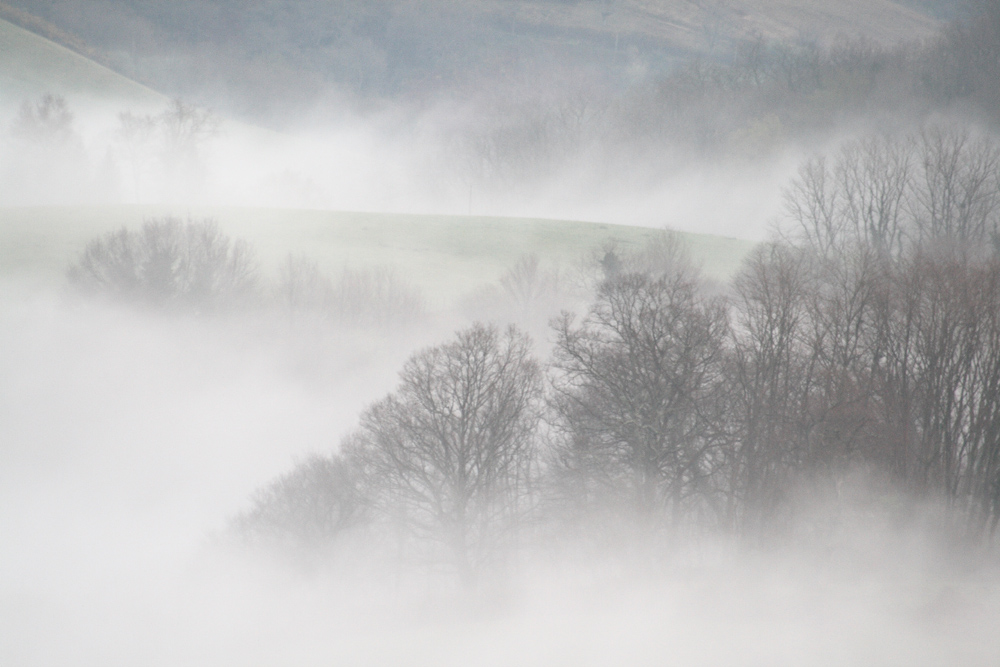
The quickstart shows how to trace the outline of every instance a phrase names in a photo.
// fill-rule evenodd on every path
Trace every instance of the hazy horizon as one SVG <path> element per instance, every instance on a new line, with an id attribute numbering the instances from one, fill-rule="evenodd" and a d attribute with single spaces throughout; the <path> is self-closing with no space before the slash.
<path id="1" fill-rule="evenodd" d="M 1000 12 L 989 2 L 696 3 L 686 6 L 615 0 L 548 2 L 276 3 L 11 0 L 0 6 L 0 76 L 0 662 L 12 665 L 957 665 L 996 665 L 1000 614 L 1000 318 L 1000 66 L 985 57 L 1000 45 Z"/>

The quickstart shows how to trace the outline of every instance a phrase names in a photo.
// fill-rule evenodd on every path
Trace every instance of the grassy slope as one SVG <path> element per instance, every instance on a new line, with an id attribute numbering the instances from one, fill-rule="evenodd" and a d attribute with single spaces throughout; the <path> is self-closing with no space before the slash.
<path id="1" fill-rule="evenodd" d="M 120 108 L 141 107 L 162 107 L 167 101 L 166 97 L 110 70 L 68 49 L 6 21 L 0 20 L 0 103 L 13 103 L 48 92 L 63 94 L 74 104 L 98 104 L 111 103 Z"/>
<path id="2" fill-rule="evenodd" d="M 522 255 L 535 252 L 546 264 L 567 268 L 611 241 L 623 247 L 634 247 L 658 233 L 648 228 L 565 221 L 439 216 L 426 216 L 269 209 L 222 208 L 190 211 L 195 217 L 213 216 L 228 234 L 252 241 L 268 269 L 273 271 L 288 253 L 301 253 L 315 258 L 326 270 L 334 273 L 342 267 L 393 265 L 403 276 L 422 287 L 436 303 L 443 305 L 498 277 Z M 78 256 L 89 239 L 120 226 L 138 227 L 144 218 L 166 214 L 166 209 L 121 206 L 117 207 L 53 207 L 0 209 L 0 276 L 20 275 L 33 282 L 52 286 L 60 284 L 67 266 Z M 750 242 L 706 235 L 684 234 L 692 253 L 708 275 L 725 280 L 733 272 L 751 246 Z"/>
<path id="3" fill-rule="evenodd" d="M 645 228 L 562 221 L 251 209 L 219 209 L 190 212 L 195 216 L 214 216 L 229 234 L 252 241 L 270 271 L 290 252 L 314 256 L 331 273 L 343 266 L 392 265 L 440 303 L 446 303 L 498 277 L 522 255 L 536 252 L 547 264 L 568 267 L 596 249 L 613 242 L 625 247 L 638 245 L 658 232 Z M 162 107 L 166 98 L 75 53 L 5 21 L 0 21 L 0 102 L 16 101 L 48 91 L 65 94 L 75 103 L 81 99 L 122 109 L 137 106 Z M 39 284 L 59 285 L 66 269 L 91 238 L 122 226 L 138 227 L 144 218 L 169 213 L 161 207 L 93 207 L 0 209 L 0 276 L 19 275 Z M 730 275 L 751 245 L 745 241 L 687 234 L 692 253 L 710 276 L 723 279 Z"/>

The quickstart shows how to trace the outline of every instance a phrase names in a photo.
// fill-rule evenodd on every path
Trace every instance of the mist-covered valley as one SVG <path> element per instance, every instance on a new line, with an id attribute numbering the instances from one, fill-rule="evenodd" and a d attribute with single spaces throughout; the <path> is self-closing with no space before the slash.
<path id="1" fill-rule="evenodd" d="M 200 664 L 541 665 L 996 664 L 1000 593 L 996 538 L 1000 504 L 1000 141 L 997 132 L 999 13 L 995 3 L 897 2 L 854 4 L 696 3 L 686 9 L 628 3 L 246 3 L 173 4 L 57 1 L 0 4 L 0 222 L 0 663 L 16 665 Z"/>

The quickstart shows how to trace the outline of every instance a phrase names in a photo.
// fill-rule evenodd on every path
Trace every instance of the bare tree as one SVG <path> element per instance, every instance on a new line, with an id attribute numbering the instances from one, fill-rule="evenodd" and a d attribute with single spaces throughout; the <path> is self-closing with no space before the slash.
<path id="1" fill-rule="evenodd" d="M 934 240 L 960 244 L 990 243 L 1000 227 L 1000 147 L 995 140 L 961 127 L 930 125 L 911 136 L 872 136 L 844 143 L 831 166 L 823 156 L 807 161 L 785 193 L 785 209 L 801 240 L 822 255 L 842 254 L 849 245 L 865 245 L 894 257 L 921 242 Z"/>
<path id="2" fill-rule="evenodd" d="M 84 292 L 106 296 L 122 302 L 147 305 L 163 308 L 184 309 L 206 312 L 244 305 L 256 299 L 259 291 L 259 268 L 253 249 L 245 240 L 233 241 L 219 230 L 215 221 L 182 221 L 175 218 L 147 220 L 137 232 L 123 228 L 90 242 L 77 263 L 67 272 L 70 282 Z"/>
<path id="3" fill-rule="evenodd" d="M 330 307 L 333 296 L 333 285 L 328 276 L 321 272 L 316 262 L 304 256 L 289 255 L 281 264 L 278 279 L 273 292 L 279 306 L 293 316 L 302 312 L 323 312 Z"/>
<path id="4" fill-rule="evenodd" d="M 599 286 L 596 303 L 578 326 L 568 313 L 557 321 L 553 406 L 561 436 L 557 449 L 556 473 L 571 481 L 577 500 L 619 503 L 645 519 L 671 511 L 676 524 L 686 510 L 704 500 L 716 460 L 712 427 L 706 411 L 718 386 L 727 321 L 724 303 L 700 296 L 696 274 L 683 268 L 659 276 L 638 272 L 625 272 L 606 280 Z"/>
<path id="5" fill-rule="evenodd" d="M 371 506 L 365 471 L 349 453 L 327 456 L 312 455 L 297 465 L 294 469 L 255 493 L 252 502 L 252 507 L 231 520 L 230 530 L 242 541 L 259 546 L 316 549 L 330 544 L 346 531 L 368 522 L 371 517 Z"/>
<path id="6" fill-rule="evenodd" d="M 913 183 L 912 212 L 916 228 L 923 239 L 946 239 L 950 242 L 960 244 L 989 242 L 996 233 L 1000 224 L 1000 145 L 984 136 L 974 136 L 967 128 L 931 126 L 922 130 L 919 136 L 918 156 L 920 168 Z"/>
<path id="7" fill-rule="evenodd" d="M 381 488 L 379 505 L 384 515 L 408 536 L 443 547 L 462 578 L 470 582 L 478 571 L 514 534 L 528 505 L 535 457 L 534 433 L 539 419 L 541 383 L 539 366 L 530 356 L 530 340 L 512 328 L 501 334 L 495 327 L 475 325 L 446 344 L 424 350 L 411 357 L 402 370 L 398 390 L 364 411 L 353 445 L 365 453 Z"/>
<path id="8" fill-rule="evenodd" d="M 837 168 L 837 177 L 842 195 L 843 214 L 853 234 L 853 238 L 885 253 L 897 253 L 901 251 L 905 232 L 905 202 L 911 167 L 909 140 L 883 136 L 872 136 L 848 143 L 842 149 Z"/>
<path id="9" fill-rule="evenodd" d="M 81 201 L 92 201 L 97 193 L 95 186 L 93 168 L 82 140 L 75 128 L 74 115 L 65 98 L 59 95 L 45 94 L 36 100 L 23 102 L 17 115 L 11 125 L 4 145 L 5 158 L 0 175 L 0 186 L 6 191 L 2 194 L 7 204 L 30 204 L 77 203 Z"/>
<path id="10" fill-rule="evenodd" d="M 209 110 L 202 107 L 188 104 L 179 99 L 173 99 L 167 109 L 157 117 L 164 134 L 165 149 L 170 157 L 185 159 L 196 158 L 198 150 L 205 141 L 218 135 L 221 120 Z"/>
<path id="11" fill-rule="evenodd" d="M 729 523 L 741 534 L 753 534 L 779 511 L 789 474 L 800 467 L 804 458 L 804 435 L 802 410 L 808 406 L 809 352 L 806 340 L 807 307 L 812 286 L 807 253 L 797 249 L 768 244 L 753 251 L 734 281 L 735 313 L 733 330 L 732 381 L 730 386 L 732 442 L 727 449 L 728 511 Z"/>
<path id="12" fill-rule="evenodd" d="M 119 122 L 116 134 L 116 138 L 120 144 L 130 170 L 134 197 L 137 202 L 141 200 L 143 192 L 143 185 L 151 168 L 154 155 L 154 148 L 158 134 L 159 126 L 157 118 L 148 114 L 140 115 L 129 112 L 121 112 L 118 117 Z"/>
<path id="13" fill-rule="evenodd" d="M 536 254 L 521 256 L 494 284 L 483 286 L 465 298 L 462 303 L 462 310 L 473 319 L 515 324 L 534 336 L 544 337 L 548 330 L 548 323 L 571 298 L 570 286 L 557 269 L 545 269 Z"/>
<path id="14" fill-rule="evenodd" d="M 797 228 L 797 232 L 803 242 L 825 254 L 832 253 L 842 241 L 845 233 L 844 222 L 840 215 L 840 194 L 835 184 L 834 177 L 825 157 L 815 157 L 804 163 L 799 169 L 798 176 L 784 192 L 786 212 Z"/>
<path id="15" fill-rule="evenodd" d="M 24 101 L 11 127 L 11 132 L 14 137 L 28 142 L 58 146 L 64 146 L 75 140 L 76 136 L 73 125 L 74 117 L 65 98 L 61 95 L 45 94 L 35 103 Z"/>
<path id="16" fill-rule="evenodd" d="M 163 178 L 161 185 L 167 189 L 166 194 L 185 196 L 196 194 L 203 184 L 205 172 L 202 153 L 207 142 L 219 135 L 221 120 L 209 110 L 175 98 L 163 112 L 156 115 L 125 112 L 119 113 L 116 137 L 130 171 L 135 200 L 152 193 L 145 191 L 144 185 L 152 174 Z"/>
<path id="17" fill-rule="evenodd" d="M 881 246 L 856 245 L 845 250 L 840 256 L 822 261 L 813 259 L 811 287 L 806 309 L 806 341 L 808 348 L 808 375 L 807 400 L 801 410 L 808 439 L 806 454 L 809 466 L 835 470 L 852 457 L 858 449 L 870 441 L 871 432 L 877 422 L 873 416 L 873 359 L 879 358 L 880 289 L 884 278 Z"/>
<path id="18" fill-rule="evenodd" d="M 202 107 L 187 104 L 179 99 L 174 99 L 166 111 L 156 117 L 162 138 L 162 159 L 166 183 L 173 196 L 188 196 L 198 193 L 205 179 L 205 170 L 201 153 L 206 142 L 219 134 L 221 120 L 210 111 Z"/>
<path id="19" fill-rule="evenodd" d="M 520 258 L 515 265 L 502 276 L 499 281 L 500 288 L 509 301 L 520 311 L 526 313 L 540 301 L 550 297 L 558 288 L 558 273 L 541 270 L 539 259 L 537 255 L 531 254 Z"/>
<path id="20" fill-rule="evenodd" d="M 415 321 L 425 312 L 425 303 L 422 293 L 402 278 L 390 267 L 372 267 L 364 269 L 345 268 L 330 293 L 327 311 L 340 323 L 357 326 L 380 327 L 391 327 Z"/>

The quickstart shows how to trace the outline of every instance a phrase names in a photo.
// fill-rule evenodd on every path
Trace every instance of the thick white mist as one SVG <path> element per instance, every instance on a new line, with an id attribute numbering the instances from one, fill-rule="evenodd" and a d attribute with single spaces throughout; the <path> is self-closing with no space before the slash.
<path id="1" fill-rule="evenodd" d="M 39 295 L 6 285 L 0 310 L 0 448 L 0 662 L 13 665 L 204 664 L 317 665 L 721 665 L 988 665 L 1000 658 L 994 630 L 1000 614 L 1000 579 L 974 555 L 949 547 L 930 517 L 900 521 L 871 503 L 864 486 L 836 489 L 837 497 L 858 500 L 829 510 L 821 497 L 802 505 L 801 535 L 753 550 L 704 536 L 695 542 L 666 537 L 651 551 L 602 540 L 543 539 L 527 550 L 513 573 L 468 592 L 448 578 L 378 563 L 360 547 L 303 562 L 248 554 L 213 539 L 256 489 L 311 451 L 332 451 L 364 405 L 393 387 L 395 371 L 412 348 L 447 336 L 445 331 L 425 331 L 413 337 L 304 332 L 253 319 L 201 321 L 131 313 Z"/>
<path id="2" fill-rule="evenodd" d="M 381 350 L 377 341 L 346 333 L 320 343 L 306 335 L 275 340 L 268 327 L 250 322 L 173 320 L 59 301 L 50 296 L 28 295 L 5 284 L 0 311 L 0 542 L 0 594 L 4 631 L 0 661 L 9 664 L 102 664 L 103 659 L 123 660 L 121 650 L 167 621 L 180 622 L 188 612 L 177 593 L 208 537 L 244 506 L 253 490 L 309 452 L 332 452 L 363 406 L 391 387 L 395 368 L 407 348 Z M 144 652 L 154 648 L 140 641 Z"/>
<path id="3" fill-rule="evenodd" d="M 659 227 L 752 239 L 764 238 L 781 205 L 780 190 L 794 173 L 803 151 L 793 147 L 766 154 L 760 160 L 703 158 L 688 152 L 631 158 L 619 155 L 609 160 L 608 146 L 597 152 L 585 141 L 541 167 L 506 165 L 499 176 L 482 164 L 495 148 L 479 146 L 484 123 L 503 120 L 476 118 L 484 109 L 442 103 L 419 108 L 405 105 L 379 111 L 347 113 L 325 122 L 276 132 L 219 117 L 218 133 L 199 142 L 179 165 L 154 135 L 131 144 L 123 139 L 118 112 L 157 116 L 161 108 L 82 104 L 69 95 L 67 102 L 74 115 L 72 139 L 66 143 L 35 145 L 10 135 L 19 110 L 16 104 L 0 111 L 0 136 L 6 149 L 0 157 L 0 205 L 15 206 L 94 204 L 154 204 L 178 207 L 214 205 L 565 219 Z"/>

